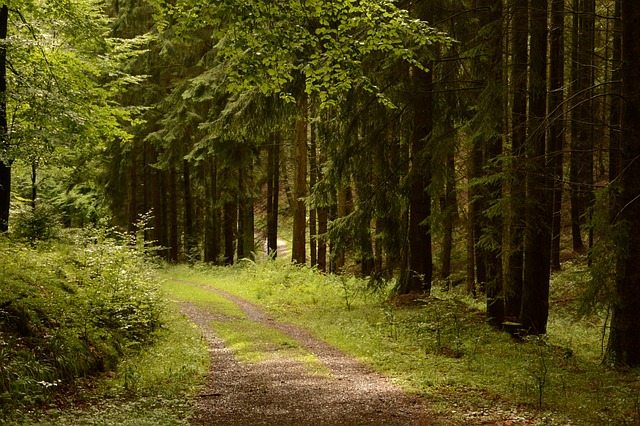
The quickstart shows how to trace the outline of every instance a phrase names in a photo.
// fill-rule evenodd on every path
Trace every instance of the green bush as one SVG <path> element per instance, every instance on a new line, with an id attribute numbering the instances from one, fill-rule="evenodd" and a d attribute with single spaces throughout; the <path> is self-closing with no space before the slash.
<path id="1" fill-rule="evenodd" d="M 39 205 L 34 209 L 30 207 L 24 206 L 12 215 L 11 224 L 12 234 L 14 238 L 34 244 L 38 241 L 48 241 L 57 237 L 59 228 L 59 220 L 56 211 L 51 207 L 44 205 Z"/>
<path id="2" fill-rule="evenodd" d="M 0 266 L 0 390 L 0 411 L 46 401 L 55 390 L 71 383 L 78 378 L 115 368 L 120 358 L 125 354 L 139 348 L 153 337 L 161 322 L 160 318 L 165 306 L 159 286 L 154 282 L 150 265 L 140 253 L 125 240 L 112 236 L 106 231 L 95 231 L 77 234 L 46 248 L 17 243 L 6 240 L 0 240 L 0 256 L 3 260 Z"/>

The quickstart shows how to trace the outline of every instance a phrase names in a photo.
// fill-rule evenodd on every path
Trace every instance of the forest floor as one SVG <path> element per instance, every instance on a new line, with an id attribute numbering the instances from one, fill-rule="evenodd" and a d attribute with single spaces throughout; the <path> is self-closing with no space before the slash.
<path id="1" fill-rule="evenodd" d="M 286 344 L 268 346 L 261 349 L 272 352 L 255 361 L 240 360 L 211 326 L 212 322 L 229 321 L 235 319 L 227 314 L 214 312 L 200 305 L 186 302 L 180 302 L 181 309 L 201 330 L 210 347 L 211 366 L 207 385 L 198 398 L 194 425 L 209 425 L 214 424 L 239 425 L 418 425 L 451 424 L 447 420 L 431 415 L 426 401 L 418 396 L 408 394 L 381 374 L 375 372 L 357 360 L 313 336 L 308 332 L 294 325 L 275 321 L 259 307 L 232 294 L 195 283 L 180 281 L 217 293 L 240 307 L 254 327 L 268 327 L 293 339 L 321 363 L 321 368 L 314 367 L 294 352 L 283 350 Z"/>

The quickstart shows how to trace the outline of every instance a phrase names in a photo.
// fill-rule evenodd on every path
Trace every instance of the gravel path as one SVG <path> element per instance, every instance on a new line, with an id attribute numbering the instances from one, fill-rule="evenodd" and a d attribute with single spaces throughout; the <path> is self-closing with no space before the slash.
<path id="1" fill-rule="evenodd" d="M 239 362 L 212 329 L 209 324 L 214 320 L 220 321 L 222 317 L 205 311 L 191 304 L 181 303 L 182 312 L 200 327 L 209 344 L 211 356 L 211 369 L 208 383 L 198 402 L 196 418 L 192 421 L 193 425 L 363 425 L 422 425 L 443 424 L 428 416 L 426 403 L 418 397 L 406 394 L 382 375 L 374 372 L 363 364 L 294 325 L 276 322 L 255 305 L 241 298 L 210 287 L 182 281 L 184 284 L 197 285 L 215 292 L 238 304 L 247 315 L 249 320 L 265 324 L 286 334 L 300 342 L 301 346 L 314 354 L 330 371 L 329 375 L 314 374 L 309 368 L 294 359 L 278 357 L 260 362 Z"/>

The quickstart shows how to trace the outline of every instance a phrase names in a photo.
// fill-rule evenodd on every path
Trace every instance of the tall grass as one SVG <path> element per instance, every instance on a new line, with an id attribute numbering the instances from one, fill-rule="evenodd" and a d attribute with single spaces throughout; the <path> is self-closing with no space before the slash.
<path id="1" fill-rule="evenodd" d="M 124 240 L 115 237 L 107 230 L 95 230 L 88 233 L 73 233 L 60 240 L 41 245 L 31 242 L 27 244 L 5 239 L 0 240 L 0 340 L 0 420 L 11 413 L 37 405 L 50 403 L 57 390 L 69 390 L 81 379 L 114 370 L 122 357 L 139 349 L 152 342 L 162 324 L 161 317 L 165 309 L 165 302 L 152 269 L 143 255 Z"/>

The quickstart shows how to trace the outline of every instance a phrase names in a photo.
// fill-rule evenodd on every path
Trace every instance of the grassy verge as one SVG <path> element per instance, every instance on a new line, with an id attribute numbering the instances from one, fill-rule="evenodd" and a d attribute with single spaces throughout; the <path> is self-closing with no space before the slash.
<path id="1" fill-rule="evenodd" d="M 189 396 L 207 374 L 208 352 L 198 333 L 167 301 L 149 259 L 124 237 L 103 229 L 80 232 L 69 232 L 55 240 L 25 244 L 18 240 L 0 239 L 0 347 L 0 424 L 102 424 L 185 424 L 189 411 Z"/>
<path id="2" fill-rule="evenodd" d="M 600 364 L 603 319 L 596 316 L 578 321 L 575 317 L 576 296 L 581 290 L 579 279 L 584 275 L 579 266 L 571 266 L 554 278 L 552 312 L 547 336 L 517 342 L 485 325 L 482 305 L 455 290 L 434 289 L 433 297 L 422 300 L 399 298 L 388 300 L 386 289 L 371 291 L 366 281 L 353 278 L 320 275 L 312 270 L 274 262 L 259 264 L 247 263 L 235 268 L 175 267 L 165 270 L 166 276 L 199 282 L 231 292 L 263 305 L 279 318 L 302 325 L 328 341 L 393 377 L 409 390 L 426 396 L 432 401 L 434 411 L 463 423 L 490 421 L 517 422 L 533 421 L 538 424 L 637 424 L 640 420 L 639 380 L 637 371 L 619 372 L 611 371 Z"/>
<path id="3" fill-rule="evenodd" d="M 172 307 L 164 314 L 163 321 L 164 327 L 158 331 L 153 344 L 139 352 L 123 359 L 116 370 L 94 381 L 88 381 L 72 394 L 34 412 L 15 413 L 9 424 L 58 425 L 122 425 L 129 426 L 187 425 L 193 404 L 191 398 L 204 383 L 208 372 L 208 351 L 199 331 Z"/>

